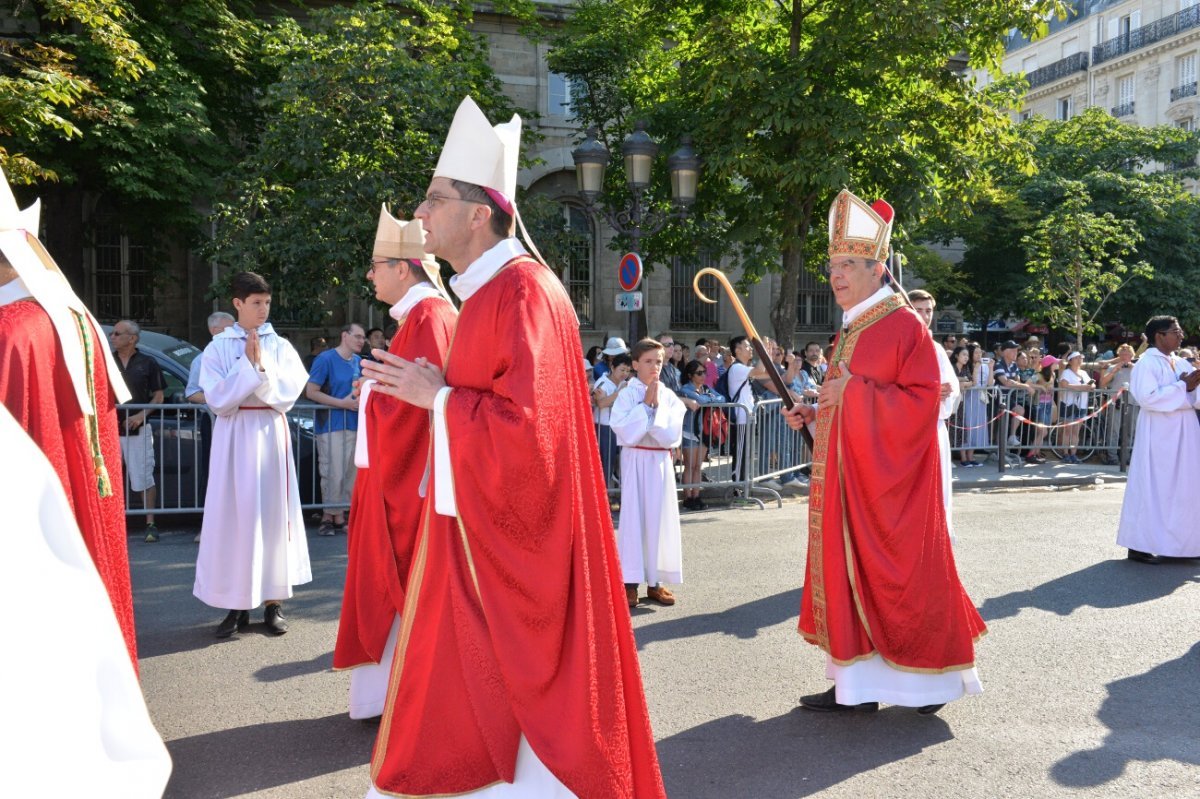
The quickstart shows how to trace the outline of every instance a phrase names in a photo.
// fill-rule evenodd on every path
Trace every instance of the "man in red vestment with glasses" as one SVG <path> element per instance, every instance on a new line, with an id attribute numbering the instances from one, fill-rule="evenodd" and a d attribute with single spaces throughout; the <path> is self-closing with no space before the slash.
<path id="1" fill-rule="evenodd" d="M 921 714 L 934 714 L 947 702 L 982 690 L 974 665 L 974 643 L 987 629 L 960 583 L 951 548 L 942 496 L 937 425 L 940 400 L 940 371 L 927 327 L 901 295 L 893 292 L 885 265 L 894 212 L 883 200 L 869 205 L 844 189 L 834 201 L 829 217 L 829 281 L 844 318 L 816 410 L 798 403 L 787 415 L 789 426 L 812 425 L 815 442 L 810 490 L 809 543 L 799 628 L 801 635 L 827 653 L 827 675 L 836 685 L 823 693 L 802 697 L 801 706 L 814 711 L 877 710 L 879 702 L 917 708 Z"/>
<path id="2" fill-rule="evenodd" d="M 379 717 L 384 707 L 409 568 L 421 518 L 428 463 L 430 420 L 428 410 L 373 391 L 369 379 L 360 389 L 355 460 L 358 471 L 351 502 L 347 573 L 333 664 L 335 669 L 351 669 L 349 717 L 359 719 Z M 444 291 L 436 258 L 424 252 L 424 235 L 419 221 L 397 221 L 384 207 L 381 211 L 368 279 L 373 283 L 376 298 L 391 305 L 389 315 L 400 325 L 387 351 L 410 361 L 422 356 L 439 367 L 444 363 L 458 313 Z"/>
<path id="3" fill-rule="evenodd" d="M 126 541 L 121 460 L 115 403 L 129 401 L 130 395 L 99 326 L 38 239 L 38 204 L 20 212 L 6 179 L 0 171 L 0 400 L 44 453 L 62 483 L 84 541 L 109 596 L 135 671 L 137 662 L 132 595 Z"/>
<path id="4" fill-rule="evenodd" d="M 380 364 L 364 364 L 364 376 L 380 381 L 373 389 L 434 410 L 434 465 L 431 491 L 413 559 L 388 697 L 372 762 L 372 795 L 612 799 L 654 799 L 665 796 L 651 732 L 582 369 L 562 371 L 582 351 L 574 309 L 562 285 L 548 268 L 527 256 L 512 230 L 521 119 L 493 127 L 469 97 L 458 109 L 426 196 L 415 214 L 426 230 L 425 249 L 448 261 L 457 273 L 450 286 L 463 302 L 445 372 L 423 361 L 409 362 L 376 349 Z"/>

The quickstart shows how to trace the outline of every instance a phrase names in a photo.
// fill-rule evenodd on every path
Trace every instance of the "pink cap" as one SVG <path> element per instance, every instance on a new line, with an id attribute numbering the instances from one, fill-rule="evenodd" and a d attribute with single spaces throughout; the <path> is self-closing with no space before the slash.
<path id="1" fill-rule="evenodd" d="M 1059 363 L 1061 360 L 1051 355 L 1047 355 L 1042 358 L 1041 363 L 1041 367 L 1044 368 Z"/>

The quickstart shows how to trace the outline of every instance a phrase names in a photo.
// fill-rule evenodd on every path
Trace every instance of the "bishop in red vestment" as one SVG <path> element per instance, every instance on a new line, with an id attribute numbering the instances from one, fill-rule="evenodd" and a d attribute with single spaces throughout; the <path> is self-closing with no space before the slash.
<path id="1" fill-rule="evenodd" d="M 421 515 L 428 463 L 430 419 L 428 410 L 371 390 L 369 381 L 360 397 L 360 418 L 356 462 L 359 468 L 351 503 L 348 564 L 333 668 L 352 669 L 351 718 L 369 718 L 382 714 L 391 664 L 389 637 L 404 607 L 405 587 Z M 369 274 L 377 299 L 393 304 L 390 313 L 400 326 L 388 349 L 394 356 L 413 361 L 422 357 L 441 368 L 453 334 L 457 312 L 442 288 L 436 260 L 422 251 L 424 237 L 419 222 L 398 222 L 385 209 L 382 213 Z"/>
<path id="2" fill-rule="evenodd" d="M 137 667 L 136 642 L 124 512 L 122 472 L 115 403 L 129 397 L 96 323 L 69 287 L 36 237 L 36 208 L 19 214 L 6 181 L 0 172 L 0 400 L 43 451 L 63 485 L 82 536 L 110 598 L 135 671 Z"/>
<path id="3" fill-rule="evenodd" d="M 985 632 L 985 625 L 961 585 L 952 554 L 942 497 L 937 425 L 940 396 L 940 372 L 927 327 L 903 298 L 881 282 L 892 211 L 884 202 L 870 207 L 844 190 L 831 210 L 831 287 L 845 315 L 815 416 L 815 451 L 810 490 L 809 543 L 799 628 L 803 637 L 827 653 L 834 690 L 802 699 L 803 706 L 816 710 L 838 710 L 854 706 L 876 707 L 879 701 L 917 707 L 930 714 L 948 701 L 979 690 L 974 668 L 974 641 Z M 813 410 L 797 407 L 788 418 L 812 422 Z"/>
<path id="4" fill-rule="evenodd" d="M 457 273 L 450 285 L 463 302 L 445 372 L 378 352 L 384 364 L 366 364 L 363 375 L 380 380 L 379 389 L 435 411 L 433 502 L 427 502 L 413 560 L 388 696 L 372 761 L 372 796 L 505 795 L 527 798 L 650 799 L 664 796 L 600 467 L 584 373 L 562 366 L 576 363 L 581 349 L 577 318 L 563 286 L 547 267 L 529 258 L 511 231 L 520 118 L 493 129 L 469 98 L 459 109 L 425 200 L 415 214 L 426 230 L 426 249 L 448 260 Z"/>

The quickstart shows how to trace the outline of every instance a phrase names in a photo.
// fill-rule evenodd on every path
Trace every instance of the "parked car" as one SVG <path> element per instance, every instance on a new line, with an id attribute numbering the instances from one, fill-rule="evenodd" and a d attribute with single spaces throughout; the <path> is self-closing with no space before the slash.
<path id="1" fill-rule="evenodd" d="M 202 506 L 207 484 L 207 467 L 213 417 L 202 405 L 184 409 L 171 409 L 151 414 L 148 421 L 155 436 L 156 480 L 159 508 L 193 508 Z M 160 333 L 142 330 L 137 347 L 156 361 L 161 369 L 165 380 L 164 402 L 171 404 L 186 404 L 184 395 L 191 363 L 203 351 L 186 340 Z M 298 405 L 288 416 L 301 501 L 304 506 L 321 502 L 312 413 L 307 402 Z M 112 325 L 102 325 L 105 335 L 111 331 Z"/>

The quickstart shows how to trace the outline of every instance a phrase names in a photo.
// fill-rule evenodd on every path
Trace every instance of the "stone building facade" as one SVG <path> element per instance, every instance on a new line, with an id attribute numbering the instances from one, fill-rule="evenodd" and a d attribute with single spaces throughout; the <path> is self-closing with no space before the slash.
<path id="1" fill-rule="evenodd" d="M 1197 102 L 1197 69 L 1200 50 L 1200 0 L 1073 0 L 1068 18 L 1051 22 L 1049 35 L 1033 43 L 1018 37 L 1011 38 L 1002 67 L 1005 74 L 1024 72 L 1030 85 L 1017 116 L 1024 119 L 1037 114 L 1052 119 L 1068 119 L 1088 107 L 1099 106 L 1123 121 L 1144 126 L 1167 124 L 1195 131 L 1200 108 Z M 977 78 L 986 83 L 987 75 L 979 72 Z"/>

